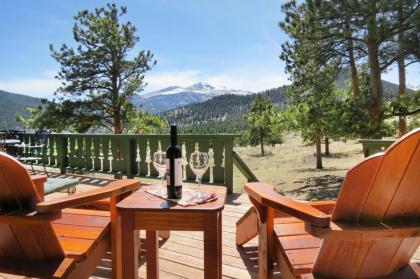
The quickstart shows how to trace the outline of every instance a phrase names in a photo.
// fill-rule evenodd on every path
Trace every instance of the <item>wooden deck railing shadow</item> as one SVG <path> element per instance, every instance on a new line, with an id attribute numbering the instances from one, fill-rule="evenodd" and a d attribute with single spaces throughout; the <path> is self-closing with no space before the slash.
<path id="1" fill-rule="evenodd" d="M 251 275 L 251 279 L 252 278 L 258 279 L 258 245 L 254 245 L 256 246 L 241 247 L 237 247 L 237 249 L 242 259 L 247 270 Z"/>

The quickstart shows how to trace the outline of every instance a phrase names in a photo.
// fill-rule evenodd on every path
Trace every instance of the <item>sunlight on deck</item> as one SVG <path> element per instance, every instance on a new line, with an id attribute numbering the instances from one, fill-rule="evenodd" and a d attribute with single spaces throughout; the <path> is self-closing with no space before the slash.
<path id="1" fill-rule="evenodd" d="M 223 244 L 222 266 L 223 278 L 258 278 L 258 240 L 255 238 L 242 247 L 237 247 L 235 243 L 235 237 L 236 221 L 248 210 L 251 205 L 246 195 L 232 194 L 228 198 L 223 214 L 223 234 L 222 238 Z M 169 239 L 165 241 L 160 240 L 159 259 L 160 278 L 203 278 L 203 260 L 204 256 L 203 243 L 203 232 L 188 232 L 172 231 Z M 77 187 L 77 191 L 84 191 L 94 187 L 106 185 L 109 181 L 110 175 L 84 176 L 75 175 L 80 179 L 81 183 Z M 110 257 L 102 260 L 96 271 L 91 278 L 112 278 Z M 146 269 L 145 256 L 146 250 L 141 249 L 141 255 L 139 263 L 139 278 L 146 278 Z M 412 261 L 420 261 L 420 247 L 413 257 Z M 68 194 L 64 193 L 55 193 L 45 197 L 48 199 Z M 0 278 L 23 278 L 17 276 L 0 274 Z M 140 179 L 145 183 L 156 183 L 158 180 L 148 179 Z M 74 177 L 71 175 L 62 176 L 52 172 L 51 177 Z M 279 272 L 275 272 L 274 278 L 281 278 Z M 144 243 L 144 233 L 141 233 L 141 242 Z"/>

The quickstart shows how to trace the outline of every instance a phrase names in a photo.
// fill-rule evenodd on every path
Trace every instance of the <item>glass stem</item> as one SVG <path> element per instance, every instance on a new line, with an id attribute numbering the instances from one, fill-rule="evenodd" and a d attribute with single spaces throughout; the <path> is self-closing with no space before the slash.
<path id="1" fill-rule="evenodd" d="M 161 193 L 163 194 L 165 190 L 164 187 L 164 185 L 165 173 L 162 173 L 160 174 L 161 178 Z"/>
<path id="2" fill-rule="evenodd" d="M 197 176 L 197 189 L 198 191 L 197 196 L 200 197 L 201 197 L 200 187 L 201 185 L 202 176 L 198 175 Z"/>

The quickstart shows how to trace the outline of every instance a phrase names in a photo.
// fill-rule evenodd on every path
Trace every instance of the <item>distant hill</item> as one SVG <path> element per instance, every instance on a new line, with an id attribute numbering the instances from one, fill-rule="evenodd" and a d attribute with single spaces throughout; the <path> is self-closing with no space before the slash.
<path id="1" fill-rule="evenodd" d="M 215 97 L 209 100 L 200 103 L 196 103 L 160 113 L 159 116 L 167 119 L 169 123 L 177 123 L 181 128 L 181 132 L 186 133 L 230 133 L 242 131 L 246 126 L 246 122 L 242 119 L 243 115 L 247 110 L 255 97 L 255 94 L 249 95 L 237 95 L 229 94 Z M 272 101 L 278 108 L 284 108 L 288 105 L 283 86 L 278 88 L 272 89 L 260 92 Z"/>
<path id="2" fill-rule="evenodd" d="M 387 101 L 394 100 L 398 95 L 399 89 L 399 85 L 383 80 L 382 81 L 383 90 L 384 100 Z M 415 91 L 408 88 L 406 92 L 408 93 L 406 94 L 411 94 L 415 92 Z"/>
<path id="3" fill-rule="evenodd" d="M 7 129 L 11 129 L 21 127 L 21 123 L 16 122 L 15 117 L 15 113 L 18 113 L 25 117 L 30 116 L 26 109 L 28 107 L 38 107 L 41 103 L 40 99 L 38 98 L 28 96 L 4 91 L 0 90 L 0 130 Z"/>
<path id="4" fill-rule="evenodd" d="M 383 91 L 384 101 L 391 101 L 395 99 L 398 95 L 399 89 L 399 85 L 394 83 L 383 80 L 382 79 L 382 83 Z M 336 83 L 338 87 L 343 88 L 347 86 L 349 86 L 351 77 L 350 75 L 350 71 L 347 71 L 343 70 L 341 74 L 338 77 Z M 408 88 L 407 88 L 407 92 L 408 94 L 416 92 L 415 91 Z"/>
<path id="5" fill-rule="evenodd" d="M 254 99 L 256 94 L 242 96 L 240 95 L 226 95 L 218 96 L 206 101 L 199 103 L 195 103 L 160 113 L 158 114 L 163 118 L 167 119 L 169 123 L 176 123 L 180 126 L 181 132 L 186 133 L 200 134 L 215 133 L 235 133 L 243 131 L 246 127 L 246 121 L 243 120 L 243 116 L 246 112 Z M 287 98 L 284 87 L 280 87 L 260 92 L 265 95 L 278 107 L 282 109 L 287 106 Z M 387 81 L 382 81 L 384 93 L 384 100 L 388 101 L 394 99 L 398 96 L 398 85 Z M 338 78 L 337 83 L 338 87 L 345 87 L 347 82 L 347 76 L 343 75 Z M 411 93 L 415 91 L 408 89 L 407 92 Z"/>

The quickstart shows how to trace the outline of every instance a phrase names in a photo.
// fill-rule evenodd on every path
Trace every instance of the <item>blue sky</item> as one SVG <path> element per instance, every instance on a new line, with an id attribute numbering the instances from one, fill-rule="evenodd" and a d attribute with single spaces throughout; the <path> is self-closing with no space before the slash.
<path id="1" fill-rule="evenodd" d="M 277 0 L 153 0 L 133 0 L 131 1 L 116 1 L 118 5 L 128 6 L 128 13 L 124 19 L 129 20 L 138 28 L 138 34 L 141 39 L 138 49 L 151 49 L 159 63 L 146 76 L 148 86 L 145 91 L 151 91 L 174 85 L 187 86 L 200 80 L 218 86 L 255 91 L 276 87 L 288 82 L 283 63 L 278 57 L 281 43 L 287 39 L 278 26 L 278 22 L 282 18 L 280 7 L 283 1 Z M 80 9 L 91 9 L 105 5 L 107 1 L 89 0 L 68 0 L 64 1 L 46 0 L 41 1 L 25 0 L 7 1 L 0 1 L 1 16 L 0 21 L 0 89 L 40 97 L 48 97 L 60 83 L 53 78 L 59 66 L 50 56 L 48 47 L 50 43 L 56 46 L 66 43 L 71 45 L 73 17 Z M 408 84 L 412 86 L 420 86 L 420 65 L 415 65 L 408 69 Z M 382 78 L 394 82 L 399 81 L 395 69 L 385 74 Z"/>

